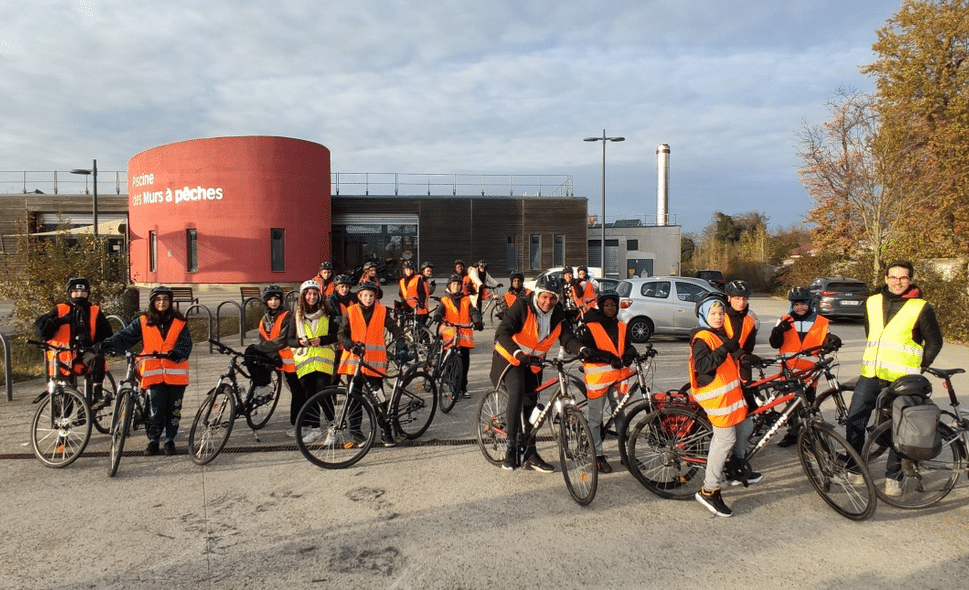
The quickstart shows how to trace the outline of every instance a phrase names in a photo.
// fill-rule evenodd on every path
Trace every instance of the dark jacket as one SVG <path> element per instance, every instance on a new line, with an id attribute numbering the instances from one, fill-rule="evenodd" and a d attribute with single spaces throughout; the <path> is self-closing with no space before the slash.
<path id="1" fill-rule="evenodd" d="M 119 354 L 128 350 L 135 345 L 143 341 L 140 315 L 122 329 L 108 338 L 102 343 L 101 350 L 107 353 Z M 187 323 L 179 334 L 172 351 L 174 355 L 172 361 L 179 362 L 186 360 L 190 357 L 193 347 L 193 342 L 189 328 Z M 172 313 L 157 325 L 163 339 L 167 338 L 168 333 L 176 316 Z"/>
<path id="2" fill-rule="evenodd" d="M 613 344 L 617 344 L 619 340 L 619 322 L 618 317 L 608 318 L 597 309 L 593 309 L 588 312 L 585 317 L 586 324 L 598 323 L 602 327 Z M 580 344 L 591 349 L 599 350 L 594 337 L 590 330 L 586 329 L 581 332 L 579 339 Z M 621 356 L 630 355 L 634 355 L 637 351 L 634 345 L 627 325 L 625 328 L 625 349 L 621 352 Z"/>
<path id="3" fill-rule="evenodd" d="M 537 294 L 533 292 L 526 297 L 521 297 L 506 311 L 503 319 L 496 329 L 495 342 L 513 354 L 519 347 L 511 338 L 523 330 L 528 314 L 528 310 Z M 559 304 L 551 311 L 550 326 L 552 331 L 561 323 L 562 329 L 559 338 L 560 345 L 570 354 L 577 354 L 582 346 L 575 336 L 566 317 L 566 313 Z M 493 360 L 491 374 L 492 383 L 497 386 L 502 373 L 509 363 L 496 350 L 493 354 Z"/>
<path id="4" fill-rule="evenodd" d="M 90 301 L 84 301 L 80 303 L 65 302 L 72 308 L 64 318 L 58 318 L 58 312 L 56 308 L 50 312 L 39 317 L 35 322 L 35 329 L 39 337 L 45 341 L 50 340 L 63 323 L 69 323 L 71 332 L 71 342 L 80 346 L 88 347 L 96 343 L 101 342 L 113 334 L 113 329 L 103 312 L 100 308 L 95 320 L 94 340 L 90 339 Z"/>

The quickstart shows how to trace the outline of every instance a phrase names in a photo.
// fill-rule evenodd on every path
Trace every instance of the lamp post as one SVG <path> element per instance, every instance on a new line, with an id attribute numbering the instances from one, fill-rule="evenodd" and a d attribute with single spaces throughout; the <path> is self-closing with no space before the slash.
<path id="1" fill-rule="evenodd" d="M 86 175 L 93 175 L 93 234 L 96 238 L 98 235 L 98 209 L 97 174 L 97 166 L 96 159 L 94 159 L 92 169 L 73 169 L 69 172 L 73 174 Z"/>
<path id="2" fill-rule="evenodd" d="M 591 142 L 602 141 L 602 186 L 601 209 L 601 243 L 600 258 L 602 275 L 604 278 L 606 274 L 605 265 L 605 217 L 606 185 L 605 181 L 606 173 L 606 142 L 621 142 L 626 139 L 623 137 L 607 137 L 605 128 L 601 137 L 588 137 L 583 140 L 587 142 Z"/>

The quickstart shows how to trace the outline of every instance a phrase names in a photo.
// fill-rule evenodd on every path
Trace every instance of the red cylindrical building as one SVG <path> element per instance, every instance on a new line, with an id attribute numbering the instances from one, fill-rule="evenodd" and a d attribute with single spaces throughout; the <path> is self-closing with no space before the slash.
<path id="1" fill-rule="evenodd" d="M 149 149 L 130 158 L 128 169 L 130 244 L 130 274 L 133 282 L 173 284 L 299 282 L 315 275 L 320 261 L 330 259 L 331 230 L 330 153 L 326 146 L 298 139 L 266 136 L 245 136 L 188 140 Z"/>

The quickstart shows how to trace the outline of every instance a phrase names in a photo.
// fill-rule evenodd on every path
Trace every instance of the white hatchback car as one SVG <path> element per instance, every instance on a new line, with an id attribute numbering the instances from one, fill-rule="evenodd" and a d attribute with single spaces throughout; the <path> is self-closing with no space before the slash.
<path id="1" fill-rule="evenodd" d="M 675 276 L 669 277 L 634 278 L 621 281 L 617 289 L 620 296 L 620 307 L 618 318 L 628 325 L 632 340 L 636 343 L 645 343 L 655 334 L 686 336 L 698 325 L 695 313 L 695 304 L 707 294 L 713 291 L 712 284 L 702 279 Z"/>

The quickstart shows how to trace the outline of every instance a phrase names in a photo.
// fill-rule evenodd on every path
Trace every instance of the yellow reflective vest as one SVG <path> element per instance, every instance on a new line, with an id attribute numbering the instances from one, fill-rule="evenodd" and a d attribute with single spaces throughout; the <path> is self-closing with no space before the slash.
<path id="1" fill-rule="evenodd" d="M 902 376 L 919 373 L 923 355 L 923 346 L 912 339 L 913 330 L 926 303 L 924 299 L 914 298 L 907 300 L 893 318 L 885 326 L 883 308 L 883 293 L 869 297 L 866 303 L 869 325 L 869 333 L 862 361 L 861 376 L 892 381 Z"/>

